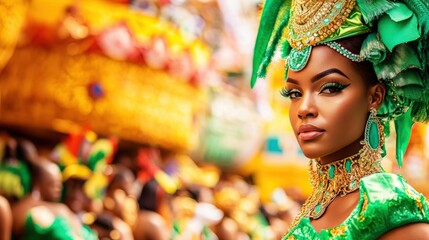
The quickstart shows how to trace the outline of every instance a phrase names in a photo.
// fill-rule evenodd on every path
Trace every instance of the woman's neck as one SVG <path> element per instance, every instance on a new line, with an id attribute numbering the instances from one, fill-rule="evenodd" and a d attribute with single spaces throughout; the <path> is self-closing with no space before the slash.
<path id="1" fill-rule="evenodd" d="M 357 140 L 351 144 L 331 154 L 329 154 L 318 159 L 318 162 L 322 165 L 329 164 L 343 159 L 356 154 L 361 150 L 363 146 L 361 143 L 363 137 Z"/>
<path id="2" fill-rule="evenodd" d="M 41 201 L 42 200 L 39 188 L 38 187 L 34 187 L 30 195 L 31 199 L 38 201 Z"/>

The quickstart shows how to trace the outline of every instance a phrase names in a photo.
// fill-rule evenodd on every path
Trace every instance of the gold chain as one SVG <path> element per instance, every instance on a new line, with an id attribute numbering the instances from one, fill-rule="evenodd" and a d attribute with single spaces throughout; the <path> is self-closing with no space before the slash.
<path id="1" fill-rule="evenodd" d="M 370 150 L 364 142 L 360 142 L 363 146 L 361 150 L 356 154 L 350 157 L 334 162 L 330 164 L 322 165 L 316 160 L 310 160 L 310 178 L 313 188 L 313 190 L 309 197 L 303 205 L 300 212 L 291 224 L 288 233 L 296 226 L 303 217 L 308 217 L 314 219 L 320 218 L 323 214 L 331 202 L 338 196 L 344 196 L 360 188 L 360 180 L 364 177 L 378 172 L 382 172 L 383 170 L 380 164 L 381 155 L 379 150 L 374 151 Z"/>

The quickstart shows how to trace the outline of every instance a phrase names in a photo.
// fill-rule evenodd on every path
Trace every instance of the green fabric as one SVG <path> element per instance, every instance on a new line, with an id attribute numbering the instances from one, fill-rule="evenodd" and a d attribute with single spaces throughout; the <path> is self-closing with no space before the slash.
<path id="1" fill-rule="evenodd" d="M 349 16 L 341 26 L 333 33 L 327 38 L 320 43 L 324 43 L 333 41 L 361 34 L 370 32 L 371 25 L 367 25 L 363 24 L 363 16 L 361 10 L 360 12 L 356 6 L 352 11 L 351 11 Z"/>
<path id="2" fill-rule="evenodd" d="M 395 130 L 397 135 L 396 148 L 396 153 L 398 165 L 401 167 L 403 162 L 403 157 L 401 156 L 404 156 L 411 137 L 411 130 L 412 126 L 414 123 L 411 117 L 410 111 L 407 112 L 407 113 L 401 116 L 394 120 L 395 126 Z"/>
<path id="3" fill-rule="evenodd" d="M 15 197 L 19 199 L 23 198 L 30 192 L 31 188 L 31 177 L 28 166 L 27 164 L 21 161 L 14 163 L 4 163 L 0 165 L 0 193 L 6 196 L 11 197 Z"/>
<path id="4" fill-rule="evenodd" d="M 387 49 L 385 45 L 383 44 L 379 38 L 379 35 L 375 33 L 370 33 L 367 37 L 362 44 L 362 45 L 360 53 L 366 59 L 371 62 L 376 66 L 381 63 L 386 59 L 387 53 Z M 378 76 L 376 76 L 380 79 L 385 79 L 384 77 Z"/>
<path id="5" fill-rule="evenodd" d="M 171 232 L 170 233 L 170 237 L 168 237 L 172 240 L 178 239 L 180 238 L 180 234 L 182 234 L 182 229 L 180 229 L 180 220 L 174 220 L 173 223 L 173 228 Z M 218 238 L 214 232 L 206 225 L 204 225 L 202 231 L 202 233 L 203 239 L 208 240 L 218 240 Z"/>
<path id="6" fill-rule="evenodd" d="M 419 38 L 420 36 L 417 26 L 417 18 L 409 8 L 405 4 L 399 3 L 396 7 L 386 12 L 386 14 L 381 17 L 378 22 L 378 29 L 381 39 L 388 49 L 392 51 L 394 47 L 401 43 L 413 41 Z"/>
<path id="7" fill-rule="evenodd" d="M 252 217 L 257 223 L 249 234 L 250 235 L 250 239 L 269 239 L 271 228 L 270 230 L 270 226 L 267 220 L 261 212 L 257 212 L 257 213 L 252 216 Z"/>
<path id="8" fill-rule="evenodd" d="M 81 231 L 81 233 L 82 239 L 89 240 L 98 240 L 98 236 L 97 235 L 89 226 L 83 225 Z"/>
<path id="9" fill-rule="evenodd" d="M 415 191 L 402 177 L 395 174 L 387 173 L 376 173 L 362 179 L 360 183 L 360 196 L 358 204 L 347 219 L 342 223 L 336 227 L 329 229 L 322 229 L 319 234 L 311 225 L 309 218 L 304 218 L 282 239 L 358 239 L 363 240 L 368 239 L 376 239 L 393 229 L 412 223 L 422 222 L 429 223 L 429 206 L 427 201 L 422 194 Z"/>
<path id="10" fill-rule="evenodd" d="M 23 234 L 20 239 L 23 240 L 73 240 L 74 238 L 72 227 L 68 221 L 68 220 L 62 217 L 57 216 L 51 225 L 47 227 L 42 227 L 35 223 L 34 223 L 31 213 L 26 216 L 25 229 Z M 96 235 L 92 230 L 85 226 L 83 226 L 81 233 L 82 239 L 89 240 L 95 240 L 99 238 Z"/>
<path id="11" fill-rule="evenodd" d="M 29 214 L 26 219 L 25 228 L 23 235 L 20 239 L 25 240 L 40 240 L 44 239 L 61 240 L 73 240 L 73 236 L 74 236 L 71 225 L 69 223 L 65 218 L 56 217 L 54 221 L 50 226 L 46 227 L 42 227 L 35 223 L 34 224 L 33 218 L 31 214 Z"/>

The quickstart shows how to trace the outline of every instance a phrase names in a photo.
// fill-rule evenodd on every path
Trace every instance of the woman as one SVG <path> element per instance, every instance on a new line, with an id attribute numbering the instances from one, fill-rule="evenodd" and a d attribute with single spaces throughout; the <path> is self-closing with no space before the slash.
<path id="1" fill-rule="evenodd" d="M 47 160 L 41 160 L 37 166 L 33 166 L 33 185 L 31 193 L 15 204 L 13 204 L 12 211 L 14 216 L 13 221 L 13 234 L 20 239 L 43 239 L 47 238 L 54 239 L 84 239 L 84 237 L 91 237 L 95 239 L 92 233 L 87 228 L 83 228 L 78 219 L 66 206 L 60 203 L 56 203 L 60 198 L 62 185 L 61 178 L 61 173 L 57 165 Z"/>
<path id="2" fill-rule="evenodd" d="M 257 78 L 266 76 L 267 66 L 279 56 L 286 58 L 286 85 L 281 94 L 291 99 L 290 120 L 299 144 L 304 154 L 310 159 L 310 172 L 313 191 L 283 239 L 429 239 L 429 207 L 427 201 L 399 176 L 384 172 L 379 162 L 385 153 L 383 128 L 388 133 L 390 121 L 394 121 L 397 135 L 397 159 L 400 166 L 409 138 L 409 132 L 413 121 L 429 121 L 428 95 L 429 67 L 429 31 L 428 4 L 423 1 L 372 1 L 370 6 L 364 1 L 341 0 L 335 1 L 288 1 L 268 0 L 265 4 L 255 49 L 254 66 L 252 86 Z"/>

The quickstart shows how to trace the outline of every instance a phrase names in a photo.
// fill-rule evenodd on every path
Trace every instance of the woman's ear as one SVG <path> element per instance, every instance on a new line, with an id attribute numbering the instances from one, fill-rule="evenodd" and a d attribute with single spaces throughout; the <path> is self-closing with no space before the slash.
<path id="1" fill-rule="evenodd" d="M 378 109 L 380 107 L 384 100 L 386 90 L 385 85 L 381 83 L 378 83 L 370 87 L 369 94 L 369 108 L 374 108 Z"/>

